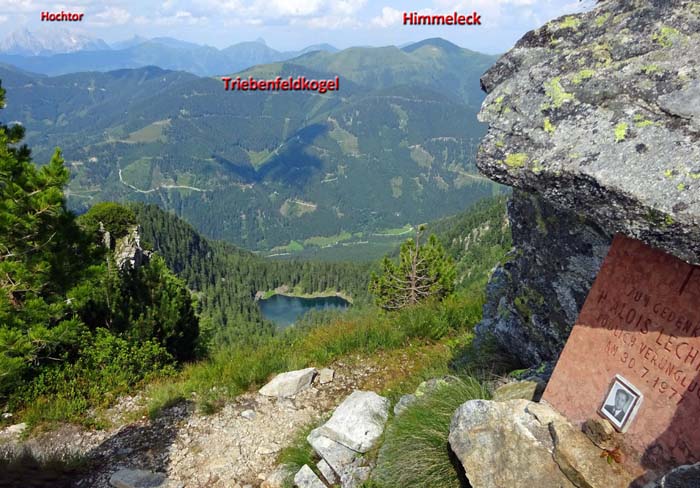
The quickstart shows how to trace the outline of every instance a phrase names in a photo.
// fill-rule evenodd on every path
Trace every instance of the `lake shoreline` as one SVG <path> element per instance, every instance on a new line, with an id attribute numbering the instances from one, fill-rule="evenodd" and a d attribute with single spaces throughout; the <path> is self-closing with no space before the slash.
<path id="1" fill-rule="evenodd" d="M 310 299 L 317 298 L 326 298 L 335 297 L 340 298 L 353 305 L 353 298 L 348 294 L 342 291 L 331 291 L 308 293 L 301 293 L 291 290 L 287 287 L 278 287 L 276 290 L 258 291 L 255 296 L 255 301 L 257 302 L 271 298 L 276 295 L 287 296 L 285 297 L 296 298 Z"/>

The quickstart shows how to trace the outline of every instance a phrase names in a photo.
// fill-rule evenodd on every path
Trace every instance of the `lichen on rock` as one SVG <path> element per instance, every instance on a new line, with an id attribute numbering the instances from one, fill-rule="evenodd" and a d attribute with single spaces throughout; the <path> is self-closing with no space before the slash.
<path id="1" fill-rule="evenodd" d="M 607 0 L 589 12 L 561 18 L 528 33 L 481 78 L 482 86 L 488 94 L 478 118 L 490 126 L 476 157 L 479 168 L 487 177 L 516 189 L 508 210 L 515 245 L 510 260 L 495 272 L 488 287 L 484 319 L 478 328 L 480 337 L 493 336 L 500 346 L 527 366 L 557 358 L 615 233 L 622 233 L 695 264 L 700 264 L 700 179 L 692 176 L 700 174 L 700 67 L 696 59 L 700 48 L 700 11 L 695 2 L 684 0 L 655 1 Z M 507 99 L 511 112 L 488 109 L 497 101 Z"/>

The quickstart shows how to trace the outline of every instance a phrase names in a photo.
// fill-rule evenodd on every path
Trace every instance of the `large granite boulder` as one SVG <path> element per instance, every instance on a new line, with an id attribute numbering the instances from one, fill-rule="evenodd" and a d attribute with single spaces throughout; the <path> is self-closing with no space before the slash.
<path id="1" fill-rule="evenodd" d="M 305 368 L 305 369 L 287 372 L 279 374 L 259 390 L 259 393 L 264 396 L 287 398 L 294 397 L 296 394 L 310 386 L 316 373 L 316 368 Z"/>
<path id="2" fill-rule="evenodd" d="M 372 448 L 383 432 L 385 424 L 388 419 L 390 401 L 371 391 L 355 391 L 344 400 L 336 409 L 329 420 L 319 428 L 319 433 L 359 453 L 364 453 Z"/>
<path id="3" fill-rule="evenodd" d="M 627 488 L 634 478 L 616 464 L 610 464 L 600 455 L 602 451 L 593 444 L 586 436 L 548 406 L 524 400 L 499 401 L 473 400 L 465 403 L 456 411 L 450 426 L 449 443 L 465 470 L 465 474 L 473 488 L 531 488 L 535 486 L 565 488 L 581 487 L 592 488 Z"/>
<path id="4" fill-rule="evenodd" d="M 700 74 L 696 55 L 700 48 L 700 5 L 689 0 L 648 1 L 607 0 L 586 13 L 562 17 L 528 33 L 482 77 L 482 86 L 488 94 L 479 116 L 490 126 L 477 155 L 479 169 L 491 179 L 516 188 L 509 209 L 514 245 L 510 261 L 494 273 L 488 289 L 488 302 L 477 334 L 482 338 L 491 337 L 526 366 L 557 358 L 615 232 L 634 237 L 692 263 L 700 263 Z"/>

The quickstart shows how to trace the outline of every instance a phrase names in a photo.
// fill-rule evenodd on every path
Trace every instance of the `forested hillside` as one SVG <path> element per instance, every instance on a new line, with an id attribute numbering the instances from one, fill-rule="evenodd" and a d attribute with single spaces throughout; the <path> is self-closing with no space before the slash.
<path id="1" fill-rule="evenodd" d="M 126 391 L 147 378 L 169 371 L 178 362 L 193 360 L 200 352 L 199 325 L 190 294 L 182 281 L 173 275 L 159 256 L 142 256 L 137 265 L 115 259 L 115 249 L 127 249 L 121 245 L 135 223 L 135 218 L 127 209 L 113 204 L 98 205 L 78 219 L 67 210 L 63 189 L 68 181 L 68 174 L 58 149 L 47 164 L 38 169 L 34 166 L 29 149 L 21 144 L 24 131 L 20 125 L 0 125 L 0 403 L 4 410 L 28 407 L 28 417 L 53 418 L 76 418 L 91 406 L 109 403 L 115 394 Z M 0 87 L 0 108 L 4 101 L 4 90 Z"/>
<path id="2" fill-rule="evenodd" d="M 285 285 L 299 293 L 330 292 L 342 292 L 352 298 L 357 305 L 367 301 L 367 286 L 370 266 L 350 263 L 330 263 L 303 261 L 278 261 L 262 258 L 224 242 L 208 240 L 197 233 L 193 227 L 173 214 L 164 211 L 154 205 L 132 205 L 133 209 L 142 228 L 144 241 L 163 257 L 169 268 L 184 280 L 198 299 L 198 309 L 215 343 L 227 342 L 252 341 L 257 337 L 274 335 L 275 325 L 264 320 L 255 301 L 256 292 L 270 291 Z"/>
<path id="3" fill-rule="evenodd" d="M 288 62 L 257 66 L 239 75 L 260 78 L 303 75 L 319 79 L 340 76 L 340 91 L 321 95 L 309 92 L 225 92 L 221 80 L 152 68 L 99 73 L 82 73 L 53 77 L 35 77 L 6 68 L 1 73 L 11 87 L 7 110 L 10 118 L 26 125 L 28 140 L 42 160 L 60 144 L 73 177 L 67 194 L 72 207 L 82 211 L 98 200 L 153 202 L 182 216 L 207 237 L 222 239 L 245 248 L 283 254 L 308 247 L 322 248 L 350 238 L 361 243 L 371 236 L 458 212 L 471 203 L 499 191 L 499 187 L 478 175 L 474 162 L 475 148 L 484 130 L 474 116 L 482 100 L 477 77 L 494 59 L 435 39 L 402 48 L 354 48 L 334 53 L 312 52 Z"/>
<path id="4" fill-rule="evenodd" d="M 484 288 L 494 266 L 503 259 L 505 255 L 512 247 L 512 239 L 506 212 L 507 196 L 504 195 L 478 202 L 464 212 L 429 224 L 428 231 L 436 234 L 456 263 L 457 273 L 457 287 L 465 289 L 471 287 Z"/>

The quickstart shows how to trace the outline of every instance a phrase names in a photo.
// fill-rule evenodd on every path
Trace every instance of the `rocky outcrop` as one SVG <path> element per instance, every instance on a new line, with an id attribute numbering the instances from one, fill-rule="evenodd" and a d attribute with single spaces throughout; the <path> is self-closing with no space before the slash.
<path id="1" fill-rule="evenodd" d="M 488 94 L 479 117 L 490 126 L 479 150 L 477 161 L 481 171 L 494 180 L 516 188 L 508 210 L 515 244 L 509 261 L 495 272 L 488 287 L 488 302 L 478 332 L 481 339 L 491 337 L 526 366 L 557 358 L 615 232 L 634 237 L 692 263 L 700 263 L 700 73 L 696 54 L 700 48 L 700 6 L 691 0 L 648 1 L 632 0 L 607 0 L 588 13 L 559 18 L 527 34 L 482 77 L 482 86 Z"/>
<path id="2" fill-rule="evenodd" d="M 133 226 L 129 231 L 127 235 L 121 238 L 116 240 L 114 251 L 115 261 L 119 270 L 135 269 L 147 263 L 152 253 L 141 246 L 141 231 L 140 226 Z M 108 232 L 104 232 L 104 241 L 106 246 L 109 247 L 111 239 Z"/>
<path id="3" fill-rule="evenodd" d="M 479 340 L 492 340 L 526 367 L 557 359 L 611 243 L 611 237 L 589 220 L 558 208 L 539 197 L 516 190 L 508 204 L 508 210 L 514 246 L 506 262 L 494 271 L 487 287 L 487 299 L 483 312 L 483 321 L 476 327 Z"/>
<path id="4" fill-rule="evenodd" d="M 450 426 L 449 443 L 465 470 L 466 475 L 473 488 L 530 488 L 534 486 L 566 488 L 627 488 L 634 478 L 615 463 L 609 464 L 601 455 L 601 451 L 579 430 L 548 406 L 524 400 L 498 402 L 482 400 L 473 400 L 465 403 L 456 411 Z"/>
<path id="5" fill-rule="evenodd" d="M 696 464 L 688 465 L 678 467 L 672 470 L 657 481 L 648 485 L 646 488 L 696 488 L 700 487 L 700 463 Z"/>
<path id="6" fill-rule="evenodd" d="M 544 391 L 546 385 L 544 382 L 532 380 L 525 381 L 518 381 L 507 383 L 494 390 L 492 398 L 495 401 L 506 401 L 520 399 L 532 401 L 539 401 Z"/>
<path id="7" fill-rule="evenodd" d="M 288 398 L 293 397 L 303 390 L 310 386 L 316 373 L 316 368 L 305 368 L 305 369 L 287 372 L 278 375 L 272 380 L 264 386 L 258 391 L 262 395 L 272 397 L 279 397 Z"/>

